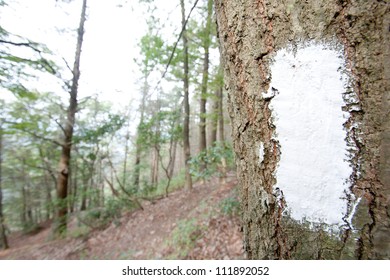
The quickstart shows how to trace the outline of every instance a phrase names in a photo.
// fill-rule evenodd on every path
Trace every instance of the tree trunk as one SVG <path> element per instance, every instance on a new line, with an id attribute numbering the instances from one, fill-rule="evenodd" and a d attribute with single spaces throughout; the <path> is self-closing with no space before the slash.
<path id="1" fill-rule="evenodd" d="M 73 67 L 73 77 L 70 92 L 69 106 L 67 110 L 67 119 L 64 128 L 64 141 L 62 145 L 62 149 L 57 180 L 57 193 L 58 205 L 56 221 L 54 227 L 54 234 L 57 236 L 64 234 L 66 232 L 67 222 L 68 204 L 66 200 L 68 192 L 68 181 L 70 170 L 70 163 L 73 134 L 78 103 L 77 99 L 78 89 L 78 84 L 80 76 L 80 62 L 84 31 L 84 26 L 86 19 L 86 14 L 87 0 L 83 0 L 80 21 L 78 31 L 77 42 L 74 66 Z"/>
<path id="2" fill-rule="evenodd" d="M 209 75 L 209 55 L 211 27 L 213 0 L 208 0 L 207 7 L 207 15 L 206 24 L 204 28 L 204 33 L 203 42 L 202 46 L 204 50 L 203 67 L 202 80 L 200 102 L 200 113 L 199 136 L 199 153 L 206 151 L 207 147 L 206 126 L 206 111 L 207 95 Z M 200 166 L 200 170 L 203 171 L 208 167 L 204 161 Z"/>
<path id="3" fill-rule="evenodd" d="M 8 242 L 6 234 L 6 229 L 4 220 L 3 207 L 3 201 L 2 180 L 2 163 L 3 155 L 2 151 L 3 143 L 3 131 L 2 124 L 3 120 L 1 118 L 0 121 L 0 170 L 0 249 L 6 249 L 10 246 L 8 246 Z"/>
<path id="4" fill-rule="evenodd" d="M 85 211 L 87 208 L 87 199 L 88 199 L 87 195 L 89 191 L 89 178 L 90 174 L 85 174 L 85 170 L 83 170 L 82 173 L 83 174 L 82 178 L 83 186 L 84 186 L 81 191 L 81 200 L 80 211 Z"/>
<path id="5" fill-rule="evenodd" d="M 156 146 L 154 146 L 152 151 L 151 166 L 151 184 L 152 188 L 157 188 L 158 184 L 159 163 L 159 149 L 156 144 Z"/>
<path id="6" fill-rule="evenodd" d="M 22 195 L 23 207 L 22 205 L 24 219 L 22 220 L 24 221 L 23 226 L 26 230 L 27 229 L 33 225 L 34 221 L 33 222 L 32 207 L 32 203 L 30 187 L 31 182 L 26 170 L 26 159 L 22 157 L 22 174 L 23 178 L 22 189 Z"/>
<path id="7" fill-rule="evenodd" d="M 53 185 L 49 182 L 51 181 L 49 177 L 54 175 L 47 163 L 43 152 L 42 146 L 40 146 L 39 149 L 39 154 L 42 162 L 42 166 L 44 166 L 44 171 L 43 169 L 44 174 L 45 190 L 46 196 L 45 209 L 46 207 L 45 220 L 49 220 L 51 217 L 53 209 L 53 204 L 52 193 L 51 193 Z"/>
<path id="8" fill-rule="evenodd" d="M 70 210 L 72 213 L 76 211 L 77 207 L 77 203 L 78 189 L 78 170 L 79 168 L 77 158 L 74 161 L 74 166 L 72 170 L 72 175 L 73 179 L 72 186 L 72 197 L 71 201 Z"/>
<path id="9" fill-rule="evenodd" d="M 219 142 L 221 146 L 222 144 L 224 148 L 226 147 L 225 138 L 224 124 L 223 105 L 223 90 L 222 86 L 217 89 L 218 113 L 218 123 L 219 123 L 218 128 Z M 221 161 L 221 169 L 220 182 L 222 186 L 226 183 L 227 169 L 227 162 L 226 157 L 222 154 Z"/>
<path id="10" fill-rule="evenodd" d="M 140 108 L 140 121 L 138 125 L 138 129 L 136 143 L 136 152 L 134 170 L 134 187 L 138 190 L 139 190 L 140 184 L 140 174 L 141 154 L 142 144 L 139 139 L 140 129 L 144 122 L 146 102 L 148 91 L 148 82 L 147 78 L 148 76 L 149 75 L 145 74 L 144 81 L 143 92 Z"/>
<path id="11" fill-rule="evenodd" d="M 212 115 L 211 122 L 211 126 L 210 141 L 211 145 L 215 145 L 215 143 L 217 140 L 218 125 L 219 111 L 219 100 L 218 93 L 219 89 L 218 88 L 215 92 L 213 100 Z"/>
<path id="12" fill-rule="evenodd" d="M 390 220 L 389 216 L 390 200 L 390 126 L 388 93 L 390 89 L 390 6 L 382 1 L 294 1 L 248 0 L 228 1 L 216 0 L 215 4 L 220 44 L 223 61 L 225 86 L 228 92 L 228 104 L 241 191 L 245 244 L 248 259 L 326 258 L 390 259 Z M 329 233 L 334 224 L 341 228 L 340 233 Z M 308 227 L 302 222 L 302 218 L 316 227 Z M 309 126 L 311 121 L 316 124 L 306 131 L 301 129 Z M 321 166 L 316 165 L 325 158 L 330 158 Z M 331 122 L 337 119 L 337 126 Z M 332 193 L 329 189 L 338 190 Z"/>
<path id="13" fill-rule="evenodd" d="M 190 146 L 190 133 L 189 129 L 190 117 L 189 94 L 189 64 L 188 45 L 188 41 L 185 23 L 186 19 L 185 12 L 185 7 L 184 0 L 180 0 L 182 19 L 182 27 L 183 31 L 182 36 L 183 45 L 184 61 L 184 70 L 183 81 L 184 99 L 183 103 L 184 107 L 183 137 L 183 146 L 185 169 L 185 182 L 187 191 L 192 189 L 192 179 L 190 171 L 189 161 L 191 157 Z"/>
<path id="14" fill-rule="evenodd" d="M 221 87 L 217 89 L 218 111 L 218 130 L 219 142 L 224 143 L 225 141 L 224 119 L 223 110 L 223 91 L 222 87 Z"/>

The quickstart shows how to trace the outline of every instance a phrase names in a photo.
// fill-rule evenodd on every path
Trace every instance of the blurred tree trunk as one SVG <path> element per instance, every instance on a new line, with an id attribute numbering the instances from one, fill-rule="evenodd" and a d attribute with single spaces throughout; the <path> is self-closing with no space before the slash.
<path id="1" fill-rule="evenodd" d="M 2 181 L 2 166 L 3 152 L 2 154 L 3 148 L 3 129 L 2 125 L 3 121 L 4 120 L 0 119 L 0 249 L 6 249 L 10 246 L 8 246 L 8 242 L 6 234 L 6 230 L 5 226 L 3 208 L 3 200 Z"/>
<path id="2" fill-rule="evenodd" d="M 45 209 L 46 207 L 45 219 L 48 220 L 52 217 L 53 209 L 53 203 L 52 194 L 53 186 L 51 180 L 52 178 L 55 184 L 56 180 L 54 172 L 51 170 L 49 165 L 48 164 L 43 151 L 43 147 L 39 145 L 39 154 L 42 164 L 44 174 L 45 190 L 46 196 Z"/>
<path id="3" fill-rule="evenodd" d="M 218 90 L 220 89 L 216 89 L 214 94 L 212 110 L 211 126 L 210 137 L 210 141 L 211 145 L 215 145 L 215 143 L 217 140 L 218 125 L 219 111 L 219 101 Z"/>
<path id="4" fill-rule="evenodd" d="M 206 126 L 206 108 L 208 88 L 209 76 L 209 51 L 211 39 L 210 37 L 211 31 L 211 24 L 213 8 L 213 0 L 208 0 L 207 5 L 207 13 L 206 24 L 204 28 L 204 33 L 202 39 L 202 47 L 204 51 L 202 79 L 200 101 L 200 113 L 199 136 L 199 152 L 206 151 L 207 147 Z M 200 171 L 203 171 L 208 167 L 204 161 L 200 167 Z"/>
<path id="5" fill-rule="evenodd" d="M 188 41 L 186 27 L 186 22 L 185 7 L 184 0 L 180 0 L 181 11 L 182 19 L 182 27 L 183 31 L 182 36 L 183 47 L 184 63 L 183 87 L 184 93 L 184 99 L 183 103 L 184 109 L 183 135 L 183 150 L 184 154 L 185 174 L 185 183 L 187 191 L 192 189 L 192 179 L 190 171 L 189 161 L 191 157 L 190 146 L 190 133 L 189 129 L 190 117 L 189 92 L 189 62 L 188 45 Z"/>
<path id="6" fill-rule="evenodd" d="M 66 233 L 67 224 L 68 204 L 66 200 L 68 193 L 68 181 L 70 170 L 70 166 L 71 152 L 76 114 L 78 105 L 77 94 L 78 96 L 78 86 L 80 75 L 80 62 L 84 31 L 84 26 L 86 19 L 87 0 L 83 0 L 80 20 L 78 30 L 76 51 L 73 69 L 73 75 L 70 92 L 69 106 L 67 110 L 67 117 L 64 129 L 64 141 L 62 144 L 62 149 L 57 180 L 57 197 L 58 201 L 56 221 L 54 225 L 54 235 L 59 236 Z"/>
<path id="7" fill-rule="evenodd" d="M 140 186 L 140 172 L 141 156 L 142 144 L 140 138 L 140 129 L 141 127 L 144 123 L 146 102 L 148 91 L 148 74 L 145 74 L 144 79 L 144 83 L 142 91 L 142 96 L 140 108 L 140 120 L 138 126 L 137 136 L 136 143 L 136 152 L 134 170 L 134 186 L 136 190 L 139 190 Z"/>

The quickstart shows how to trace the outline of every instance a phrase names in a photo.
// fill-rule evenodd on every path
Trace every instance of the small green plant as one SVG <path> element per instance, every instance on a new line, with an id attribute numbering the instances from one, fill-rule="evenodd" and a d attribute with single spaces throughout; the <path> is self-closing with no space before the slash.
<path id="1" fill-rule="evenodd" d="M 101 207 L 90 209 L 84 212 L 79 215 L 78 220 L 83 224 L 93 229 L 101 229 L 106 227 L 113 221 L 115 225 L 119 225 L 119 220 L 122 214 L 122 211 L 127 210 L 135 209 L 136 207 L 135 203 L 125 198 L 111 198 L 107 200 L 105 207 Z"/>
<path id="2" fill-rule="evenodd" d="M 76 228 L 69 233 L 69 236 L 73 238 L 82 238 L 86 237 L 90 233 L 90 229 L 88 227 L 84 226 L 81 226 Z"/>
<path id="3" fill-rule="evenodd" d="M 169 245 L 176 249 L 176 252 L 172 254 L 172 258 L 181 258 L 185 257 L 188 253 L 194 246 L 196 241 L 201 237 L 204 230 L 204 226 L 199 226 L 196 219 L 192 217 L 192 219 L 180 221 L 175 229 L 172 234 L 171 238 L 168 242 L 168 246 Z"/>
<path id="4" fill-rule="evenodd" d="M 222 176 L 223 162 L 224 160 L 228 167 L 233 164 L 233 158 L 234 160 L 233 152 L 231 146 L 227 143 L 216 143 L 215 145 L 202 152 L 195 156 L 189 161 L 190 165 L 190 171 L 193 176 L 197 179 L 206 179 L 214 175 Z M 207 168 L 202 169 L 202 165 L 207 164 Z"/>
<path id="5" fill-rule="evenodd" d="M 219 204 L 222 213 L 229 216 L 236 216 L 240 214 L 241 213 L 240 202 L 234 197 L 228 197 L 220 202 L 220 206 Z"/>

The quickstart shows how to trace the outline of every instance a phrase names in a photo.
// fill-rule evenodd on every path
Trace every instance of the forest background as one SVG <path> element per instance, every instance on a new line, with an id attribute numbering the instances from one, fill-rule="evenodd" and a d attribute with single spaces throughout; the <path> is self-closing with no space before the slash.
<path id="1" fill-rule="evenodd" d="M 227 117 L 223 112 L 224 101 L 215 23 L 212 17 L 213 1 L 194 1 L 190 3 L 166 1 L 90 1 L 57 1 L 43 0 L 36 2 L 14 1 L 1 1 L 1 187 L 0 214 L 2 247 L 7 247 L 6 235 L 13 231 L 34 232 L 43 222 L 53 222 L 53 237 L 65 235 L 69 216 L 83 214 L 85 224 L 107 223 L 117 214 L 125 210 L 142 208 L 142 202 L 166 196 L 173 190 L 184 187 L 190 191 L 194 180 L 204 180 L 213 175 L 224 177 L 232 162 Z"/>

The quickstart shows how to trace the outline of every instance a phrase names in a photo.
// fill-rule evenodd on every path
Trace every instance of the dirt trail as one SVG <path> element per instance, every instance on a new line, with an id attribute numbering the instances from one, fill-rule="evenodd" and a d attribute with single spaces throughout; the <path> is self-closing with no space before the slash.
<path id="1" fill-rule="evenodd" d="M 126 214 L 120 219 L 120 223 L 113 223 L 107 228 L 103 230 L 95 230 L 87 236 L 66 239 L 47 242 L 50 231 L 49 227 L 34 235 L 28 236 L 14 236 L 11 240 L 11 249 L 0 252 L 0 259 L 157 259 L 180 258 L 203 259 L 244 259 L 239 221 L 237 217 L 222 214 L 220 205 L 222 201 L 235 196 L 234 187 L 237 183 L 235 177 L 231 173 L 227 184 L 220 186 L 218 180 L 214 179 L 204 184 L 197 183 L 191 192 L 181 190 L 171 193 L 169 197 L 157 201 L 153 204 L 149 202 L 143 204 L 145 209 Z M 180 248 L 180 244 L 177 244 L 177 226 L 186 224 L 186 220 L 192 222 L 189 235 L 192 245 L 188 248 Z"/>

